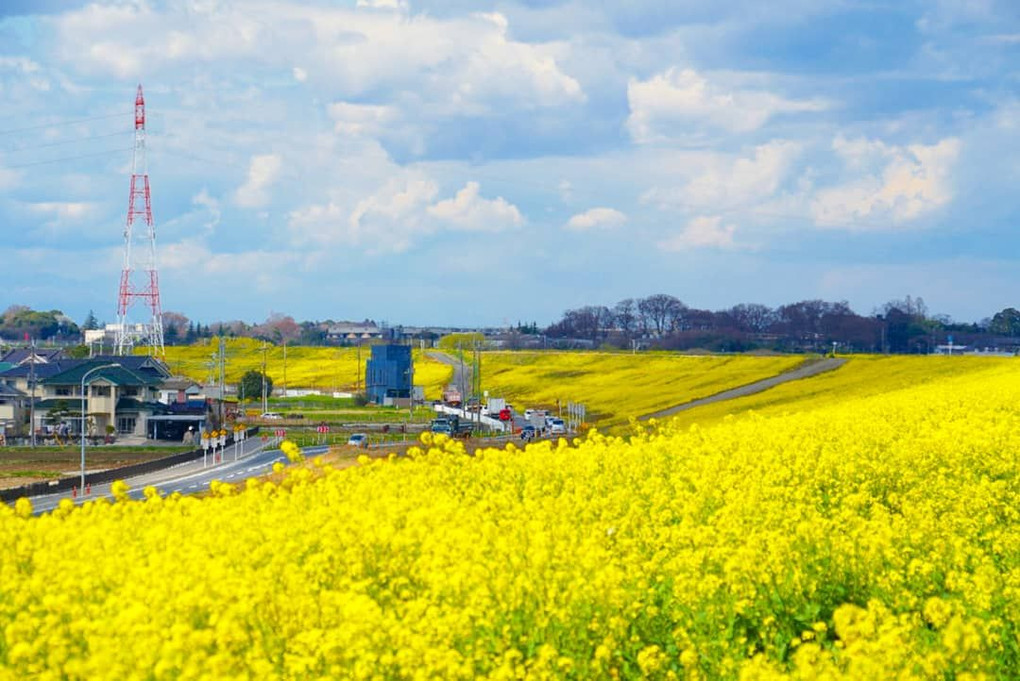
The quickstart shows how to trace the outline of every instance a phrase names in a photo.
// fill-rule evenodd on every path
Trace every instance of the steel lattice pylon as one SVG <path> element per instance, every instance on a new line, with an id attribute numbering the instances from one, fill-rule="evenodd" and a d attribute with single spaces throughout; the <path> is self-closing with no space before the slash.
<path id="1" fill-rule="evenodd" d="M 146 156 L 145 109 L 143 89 L 138 85 L 135 106 L 135 135 L 129 203 L 124 233 L 124 258 L 118 297 L 118 322 L 116 330 L 116 351 L 118 355 L 129 354 L 135 345 L 146 345 L 151 355 L 164 357 L 164 345 L 162 315 L 156 263 L 156 240 Z M 136 301 L 142 301 L 151 315 L 149 321 L 142 323 L 131 323 L 128 318 L 128 311 Z M 135 235 L 134 225 L 137 218 L 144 221 L 145 229 L 142 235 Z M 139 248 L 132 248 L 137 237 Z"/>

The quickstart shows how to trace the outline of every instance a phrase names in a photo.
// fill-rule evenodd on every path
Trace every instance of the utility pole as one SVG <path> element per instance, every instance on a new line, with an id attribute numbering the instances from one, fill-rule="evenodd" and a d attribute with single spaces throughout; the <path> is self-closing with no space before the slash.
<path id="1" fill-rule="evenodd" d="M 262 368 L 262 409 L 264 414 L 268 411 L 267 396 L 266 371 L 266 359 L 267 345 L 264 340 L 262 351 L 263 351 Z"/>
<path id="2" fill-rule="evenodd" d="M 220 394 L 219 405 L 219 421 L 221 428 L 224 421 L 225 382 L 225 343 L 224 338 L 221 334 L 219 337 L 219 390 Z"/>
<path id="3" fill-rule="evenodd" d="M 35 349 L 35 338 L 31 343 L 31 349 L 29 375 L 29 386 L 31 391 L 30 398 L 30 424 L 29 424 L 31 439 L 31 447 L 35 448 L 36 444 L 35 422 L 34 418 L 35 412 L 35 366 L 36 362 Z"/>
<path id="4" fill-rule="evenodd" d="M 287 341 L 288 340 L 284 339 L 283 344 L 283 394 L 285 398 L 287 395 Z"/>

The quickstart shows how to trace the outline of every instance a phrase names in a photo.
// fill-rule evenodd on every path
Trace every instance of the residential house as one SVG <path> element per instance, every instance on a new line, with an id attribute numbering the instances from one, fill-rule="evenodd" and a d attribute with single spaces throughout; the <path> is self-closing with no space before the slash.
<path id="1" fill-rule="evenodd" d="M 4 383 L 0 382 L 0 434 L 6 441 L 6 437 L 18 431 L 24 425 L 28 408 L 28 398 L 25 393 Z"/>
<path id="2" fill-rule="evenodd" d="M 42 400 L 36 404 L 36 427 L 66 422 L 70 433 L 80 433 L 82 394 L 82 380 L 85 379 L 85 400 L 86 432 L 95 435 L 105 434 L 109 425 L 119 434 L 145 437 L 149 431 L 146 424 L 150 416 L 167 413 L 167 405 L 159 402 L 159 387 L 171 376 L 164 364 L 154 358 L 142 356 L 101 356 L 88 360 L 80 361 L 70 368 L 41 380 Z"/>

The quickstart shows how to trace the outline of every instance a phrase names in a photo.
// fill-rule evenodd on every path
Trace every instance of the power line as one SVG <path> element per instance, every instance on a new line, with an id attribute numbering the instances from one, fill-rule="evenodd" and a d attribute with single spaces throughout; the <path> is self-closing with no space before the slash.
<path id="1" fill-rule="evenodd" d="M 118 132 L 64 140 L 37 145 L 25 146 L 2 150 L 5 154 L 51 147 L 59 146 L 100 139 L 104 139 L 119 136 L 127 136 L 131 134 L 130 131 L 125 130 Z"/>
<path id="2" fill-rule="evenodd" d="M 60 158 L 52 159 L 24 164 L 12 165 L 7 165 L 1 166 L 5 169 L 17 169 L 31 167 L 40 165 L 70 161 L 87 158 L 105 156 L 132 151 L 134 147 L 129 147 L 121 149 L 115 149 L 107 151 Z"/>
<path id="3" fill-rule="evenodd" d="M 133 111 L 129 112 L 125 112 L 85 118 L 59 121 L 20 128 L 4 130 L 0 130 L 0 136 L 41 129 L 64 126 L 79 123 L 88 122 L 126 116 L 133 115 Z"/>

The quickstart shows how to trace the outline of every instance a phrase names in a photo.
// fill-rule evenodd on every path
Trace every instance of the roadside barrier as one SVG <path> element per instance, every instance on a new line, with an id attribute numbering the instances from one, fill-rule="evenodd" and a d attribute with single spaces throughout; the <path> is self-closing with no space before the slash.
<path id="1" fill-rule="evenodd" d="M 142 463 L 90 473 L 86 475 L 86 485 L 83 494 L 90 494 L 92 484 L 101 484 L 148 473 L 190 462 L 202 458 L 204 452 L 201 448 Z M 73 499 L 77 497 L 79 491 L 77 486 L 82 478 L 79 474 L 75 476 L 44 482 L 33 483 L 19 487 L 0 490 L 0 502 L 11 503 L 22 497 L 32 497 L 71 491 Z M 247 437 L 258 433 L 258 426 L 247 429 Z M 232 434 L 227 441 L 228 445 L 233 442 Z"/>

